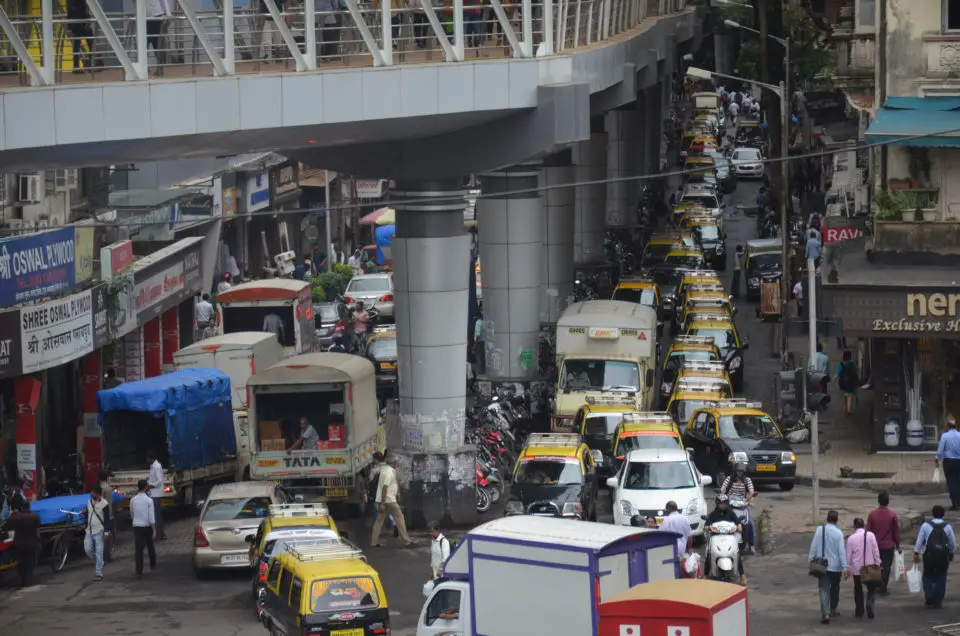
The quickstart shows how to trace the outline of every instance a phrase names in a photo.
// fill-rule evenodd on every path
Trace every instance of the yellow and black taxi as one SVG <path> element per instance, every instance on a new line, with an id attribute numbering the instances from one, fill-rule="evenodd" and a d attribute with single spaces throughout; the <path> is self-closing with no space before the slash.
<path id="1" fill-rule="evenodd" d="M 680 333 L 688 333 L 690 326 L 694 323 L 709 320 L 723 319 L 728 320 L 732 317 L 729 306 L 720 304 L 706 303 L 699 303 L 690 307 L 686 307 L 679 328 Z"/>
<path id="2" fill-rule="evenodd" d="M 732 397 L 733 394 L 732 383 L 728 373 L 722 361 L 686 361 L 680 368 L 676 380 L 679 383 L 699 382 L 708 383 L 720 383 L 728 394 Z"/>
<path id="3" fill-rule="evenodd" d="M 720 186 L 720 182 L 715 168 L 711 167 L 707 169 L 699 169 L 687 175 L 684 184 L 685 186 L 692 185 L 702 185 L 714 188 L 719 190 Z"/>
<path id="4" fill-rule="evenodd" d="M 690 314 L 701 312 L 708 313 L 715 309 L 717 313 L 728 315 L 732 317 L 736 313 L 736 309 L 730 296 L 721 285 L 709 284 L 695 284 L 686 286 L 682 297 L 678 298 L 678 306 L 671 326 L 674 333 L 681 333 L 685 331 L 684 326 Z"/>
<path id="5" fill-rule="evenodd" d="M 744 400 L 721 400 L 711 404 L 707 404 L 695 411 L 684 434 L 685 445 L 692 450 L 696 466 L 704 474 L 713 476 L 717 485 L 722 485 L 725 477 L 732 474 L 734 465 L 741 463 L 746 465 L 746 474 L 757 484 L 778 484 L 782 490 L 791 490 L 795 484 L 796 466 L 796 455 L 774 420 L 764 411 L 761 403 Z"/>
<path id="6" fill-rule="evenodd" d="M 285 546 L 300 543 L 339 541 L 341 536 L 326 503 L 295 503 L 271 504 L 268 509 L 268 515 L 260 524 L 255 534 L 249 534 L 244 538 L 249 545 L 249 562 L 253 567 L 252 593 L 259 613 L 263 607 L 259 602 L 266 581 L 268 564 L 273 556 L 282 552 Z"/>
<path id="7" fill-rule="evenodd" d="M 665 257 L 672 251 L 680 249 L 686 249 L 696 247 L 693 245 L 687 245 L 675 235 L 666 235 L 658 236 L 654 235 L 646 244 L 641 258 L 641 263 L 642 267 L 649 267 L 663 264 Z"/>
<path id="8" fill-rule="evenodd" d="M 578 433 L 534 433 L 529 435 L 515 466 L 510 491 L 505 508 L 505 516 L 523 514 L 596 521 L 599 486 L 595 457 L 601 453 L 592 453 Z"/>
<path id="9" fill-rule="evenodd" d="M 633 276 L 620 279 L 614 289 L 611 299 L 634 303 L 650 307 L 660 313 L 661 297 L 658 285 L 652 278 L 640 276 Z"/>
<path id="10" fill-rule="evenodd" d="M 671 222 L 673 226 L 678 228 L 682 227 L 685 218 L 692 216 L 712 216 L 708 209 L 700 202 L 688 200 L 679 202 L 673 207 L 671 218 Z"/>
<path id="11" fill-rule="evenodd" d="M 690 149 L 695 141 L 704 139 L 704 135 L 710 134 L 707 125 L 698 123 L 691 122 L 687 126 L 681 138 L 680 145 L 680 151 L 679 156 L 681 165 L 684 163 L 685 159 L 690 153 Z"/>
<path id="12" fill-rule="evenodd" d="M 662 264 L 669 267 L 674 267 L 693 270 L 702 268 L 705 264 L 705 258 L 703 254 L 699 249 L 693 248 L 683 248 L 679 249 L 674 249 L 667 253 Z"/>
<path id="13" fill-rule="evenodd" d="M 699 315 L 697 320 L 692 320 L 687 324 L 686 335 L 712 337 L 720 350 L 722 359 L 728 370 L 732 381 L 734 390 L 738 393 L 742 392 L 744 380 L 743 367 L 743 352 L 750 346 L 746 338 L 741 338 L 733 321 L 729 316 Z"/>
<path id="14" fill-rule="evenodd" d="M 689 147 L 687 157 L 694 155 L 702 155 L 719 151 L 716 139 L 711 135 L 703 135 L 694 139 Z"/>
<path id="15" fill-rule="evenodd" d="M 778 281 L 782 275 L 782 244 L 780 238 L 747 240 L 744 255 L 745 261 L 743 274 L 746 279 L 746 300 L 758 300 L 760 296 L 760 284 Z"/>
<path id="16" fill-rule="evenodd" d="M 678 284 L 675 295 L 677 303 L 681 303 L 685 301 L 688 289 L 692 286 L 710 285 L 715 286 L 722 286 L 722 282 L 716 271 L 704 269 L 693 271 L 685 271 Z"/>
<path id="17" fill-rule="evenodd" d="M 680 335 L 674 338 L 665 356 L 661 374 L 661 382 L 659 394 L 661 408 L 666 408 L 673 391 L 673 387 L 680 369 L 686 361 L 701 361 L 708 362 L 721 361 L 720 351 L 711 337 L 704 337 Z"/>
<path id="18" fill-rule="evenodd" d="M 666 410 L 680 430 L 684 431 L 693 413 L 698 409 L 710 402 L 733 397 L 728 387 L 719 382 L 709 382 L 701 380 L 689 380 L 682 382 L 678 380 L 673 383 L 673 390 L 667 405 Z"/>
<path id="19" fill-rule="evenodd" d="M 314 634 L 325 636 L 363 636 L 374 635 L 387 636 L 390 632 L 388 603 L 379 575 L 366 561 L 361 551 L 346 540 L 315 545 L 286 545 L 284 551 L 270 558 L 264 594 L 264 609 L 261 620 L 270 633 L 288 636 Z"/>
<path id="20" fill-rule="evenodd" d="M 396 390 L 398 378 L 397 364 L 398 360 L 397 335 L 395 326 L 390 326 L 376 327 L 371 334 L 365 348 L 365 355 L 374 364 L 377 388 L 383 390 Z"/>
<path id="21" fill-rule="evenodd" d="M 684 448 L 681 433 L 668 412 L 642 412 L 635 414 L 628 414 L 618 426 L 613 437 L 613 452 L 615 471 L 619 469 L 627 454 L 633 450 L 652 449 L 663 449 Z"/>
<path id="22" fill-rule="evenodd" d="M 587 403 L 579 408 L 574 420 L 574 430 L 587 445 L 596 464 L 598 473 L 603 476 L 613 475 L 612 437 L 619 424 L 627 417 L 638 414 L 634 398 L 620 398 L 614 394 L 610 396 L 587 396 Z"/>
<path id="23" fill-rule="evenodd" d="M 715 163 L 713 157 L 708 155 L 691 155 L 685 159 L 683 167 L 684 171 L 697 170 L 704 170 L 715 173 Z"/>
<path id="24" fill-rule="evenodd" d="M 681 226 L 689 229 L 696 235 L 700 248 L 704 255 L 709 266 L 718 271 L 725 271 L 727 266 L 726 243 L 726 237 L 720 223 L 712 216 L 706 215 L 702 216 L 687 216 L 682 218 Z"/>

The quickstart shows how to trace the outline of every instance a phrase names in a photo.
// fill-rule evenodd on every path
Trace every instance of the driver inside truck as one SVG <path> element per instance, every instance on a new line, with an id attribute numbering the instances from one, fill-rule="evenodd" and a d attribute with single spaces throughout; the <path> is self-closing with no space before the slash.
<path id="1" fill-rule="evenodd" d="M 287 450 L 288 453 L 295 450 L 315 450 L 319 441 L 319 436 L 317 432 L 311 424 L 306 416 L 301 416 L 300 421 L 300 426 L 301 432 L 299 437 Z"/>

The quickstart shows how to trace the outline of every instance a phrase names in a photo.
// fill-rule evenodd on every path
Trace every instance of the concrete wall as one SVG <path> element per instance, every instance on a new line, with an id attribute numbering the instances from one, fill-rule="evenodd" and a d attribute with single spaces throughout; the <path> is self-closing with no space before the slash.
<path id="1" fill-rule="evenodd" d="M 942 32 L 941 17 L 941 0 L 887 0 L 887 28 L 888 32 L 886 56 L 887 95 L 892 96 L 922 96 L 919 86 L 921 80 L 927 75 L 928 65 L 928 54 L 924 39 L 924 34 L 938 34 Z"/>
<path id="2" fill-rule="evenodd" d="M 889 222 L 877 222 L 875 227 L 873 248 L 875 252 L 893 252 L 904 253 L 925 252 L 942 255 L 960 255 L 960 224 L 952 222 Z"/>

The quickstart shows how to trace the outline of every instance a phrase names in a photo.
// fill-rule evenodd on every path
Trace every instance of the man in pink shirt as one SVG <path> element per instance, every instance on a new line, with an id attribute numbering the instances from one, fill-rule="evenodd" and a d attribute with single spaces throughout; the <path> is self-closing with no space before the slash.
<path id="1" fill-rule="evenodd" d="M 862 582 L 861 569 L 865 566 L 873 565 L 880 566 L 881 560 L 876 537 L 873 532 L 866 531 L 863 518 L 854 518 L 854 532 L 846 541 L 846 556 L 849 570 L 853 575 L 854 584 L 855 616 L 861 619 L 864 613 L 864 597 L 863 588 L 866 587 L 866 614 L 869 619 L 874 619 L 874 608 L 876 592 L 880 584 Z"/>

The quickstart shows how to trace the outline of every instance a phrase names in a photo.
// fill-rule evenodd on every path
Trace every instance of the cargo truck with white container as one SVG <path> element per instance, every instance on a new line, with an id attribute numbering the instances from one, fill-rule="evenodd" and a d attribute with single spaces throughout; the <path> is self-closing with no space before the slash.
<path id="1" fill-rule="evenodd" d="M 565 636 L 596 636 L 598 632 L 598 605 L 638 584 L 678 579 L 677 534 L 669 532 L 525 515 L 517 515 L 491 521 L 470 530 L 445 563 L 442 579 L 424 585 L 426 601 L 420 613 L 415 636 L 439 636 L 443 634 L 514 636 L 545 634 Z"/>
<path id="2" fill-rule="evenodd" d="M 229 377 L 232 395 L 233 421 L 237 445 L 236 470 L 235 479 L 239 481 L 250 479 L 250 435 L 248 421 L 248 381 L 257 371 L 264 370 L 280 361 L 283 356 L 282 347 L 274 334 L 263 332 L 239 332 L 208 338 L 178 351 L 174 355 L 175 370 L 188 369 L 218 369 Z"/>
<path id="3" fill-rule="evenodd" d="M 285 359 L 269 368 L 256 373 L 247 383 L 250 393 L 249 417 L 251 452 L 250 477 L 255 480 L 279 481 L 287 490 L 311 499 L 352 504 L 359 513 L 365 504 L 367 479 L 375 451 L 384 451 L 385 435 L 380 423 L 373 363 L 363 357 L 337 353 L 312 353 Z M 314 448 L 289 449 L 300 438 L 302 417 L 314 428 L 319 439 Z"/>
<path id="4" fill-rule="evenodd" d="M 587 398 L 613 393 L 632 396 L 638 409 L 650 410 L 655 395 L 654 378 L 659 349 L 657 344 L 658 324 L 657 312 L 651 307 L 632 302 L 609 300 L 595 300 L 569 305 L 558 320 L 556 330 L 556 349 L 558 376 L 553 413 L 551 417 L 551 430 L 558 432 L 569 431 L 579 408 L 587 403 Z"/>

